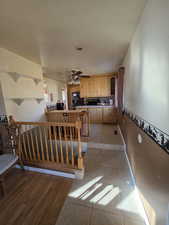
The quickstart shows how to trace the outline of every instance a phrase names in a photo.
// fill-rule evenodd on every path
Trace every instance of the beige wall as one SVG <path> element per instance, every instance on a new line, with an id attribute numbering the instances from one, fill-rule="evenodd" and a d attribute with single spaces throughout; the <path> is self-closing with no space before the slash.
<path id="1" fill-rule="evenodd" d="M 125 80 L 124 97 L 124 102 L 125 106 L 131 111 L 153 124 L 168 134 L 169 132 L 169 65 L 169 0 L 149 0 L 147 4 L 142 17 L 138 26 L 127 55 L 124 64 L 126 68 Z"/>
<path id="2" fill-rule="evenodd" d="M 41 66 L 32 62 L 4 49 L 0 49 L 0 79 L 5 105 L 7 115 L 12 115 L 18 120 L 23 120 L 30 121 L 41 120 L 43 117 L 45 104 L 43 100 L 40 104 L 36 100 L 36 98 L 43 98 L 43 79 L 41 68 Z M 16 72 L 22 75 L 21 76 L 16 83 L 8 73 L 9 72 Z M 21 105 L 17 105 L 11 98 L 17 99 L 15 98 L 20 98 L 24 99 Z M 37 85 L 32 78 L 32 77 L 41 80 Z"/>
<path id="3" fill-rule="evenodd" d="M 168 177 L 169 165 L 169 155 L 160 147 L 146 134 L 138 127 L 127 117 L 123 115 L 120 125 L 127 147 L 127 153 L 129 157 L 132 169 L 136 180 L 136 184 L 141 196 L 148 218 L 150 225 L 169 225 L 169 219 L 168 215 L 169 211 L 169 181 Z M 138 143 L 138 133 L 142 138 L 142 143 Z"/>
<path id="4" fill-rule="evenodd" d="M 169 28 L 169 0 L 148 0 L 145 10 L 141 18 L 124 62 L 126 68 L 124 90 L 124 104 L 127 109 L 143 118 L 165 132 L 169 134 Z M 169 184 L 168 180 L 169 162 L 169 155 L 154 142 L 128 119 L 125 117 L 121 126 L 125 139 L 130 160 L 136 180 L 138 188 L 139 188 L 149 219 L 151 225 L 169 225 Z M 142 135 L 143 140 L 142 144 L 138 144 L 137 137 L 138 133 Z"/>

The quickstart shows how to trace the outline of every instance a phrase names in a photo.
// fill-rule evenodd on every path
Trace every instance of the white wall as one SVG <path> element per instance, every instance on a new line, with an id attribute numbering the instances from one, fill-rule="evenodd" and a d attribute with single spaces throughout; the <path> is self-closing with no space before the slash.
<path id="1" fill-rule="evenodd" d="M 62 100 L 62 88 L 66 87 L 65 86 L 65 83 L 63 82 L 58 81 L 48 78 L 43 79 L 45 80 L 47 87 L 47 89 L 49 96 L 52 92 L 53 96 L 53 101 L 51 102 L 49 97 L 49 103 L 53 104 L 57 104 L 55 103 L 59 100 Z"/>
<path id="2" fill-rule="evenodd" d="M 4 100 L 4 96 L 3 95 L 1 83 L 0 84 L 0 115 L 2 115 L 6 114 L 5 104 Z"/>
<path id="3" fill-rule="evenodd" d="M 12 52 L 2 48 L 0 48 L 0 71 L 3 72 L 1 71 L 15 72 L 26 75 L 33 76 L 33 77 L 42 79 L 42 71 L 41 66 L 26 59 Z"/>
<path id="4" fill-rule="evenodd" d="M 43 78 L 41 68 L 41 66 L 15 54 L 4 49 L 0 49 L 0 80 L 4 99 L 6 112 L 7 115 L 13 115 L 16 120 L 29 121 L 35 121 L 42 120 L 44 115 L 44 110 L 45 104 L 43 100 L 40 104 L 36 100 L 36 98 L 43 98 Z M 17 82 L 12 79 L 8 72 L 16 72 L 22 75 L 22 74 L 28 76 L 28 77 L 21 76 Z M 17 105 L 12 99 L 16 99 L 17 98 L 23 98 L 24 100 L 21 105 Z M 32 78 L 32 77 L 41 80 L 37 85 Z"/>
<path id="5" fill-rule="evenodd" d="M 138 26 L 127 55 L 125 59 L 124 66 L 126 67 L 124 91 L 124 104 L 126 108 L 150 122 L 165 132 L 169 133 L 169 0 L 149 0 L 147 4 L 142 17 Z"/>

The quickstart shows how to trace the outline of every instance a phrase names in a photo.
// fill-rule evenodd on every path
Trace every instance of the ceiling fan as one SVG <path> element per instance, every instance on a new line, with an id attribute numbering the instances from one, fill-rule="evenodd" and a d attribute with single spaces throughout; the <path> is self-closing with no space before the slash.
<path id="1" fill-rule="evenodd" d="M 90 78 L 90 76 L 88 75 L 82 74 L 84 73 L 80 70 L 73 70 L 75 69 L 71 70 L 71 77 L 73 81 L 79 81 L 81 77 L 86 78 Z"/>

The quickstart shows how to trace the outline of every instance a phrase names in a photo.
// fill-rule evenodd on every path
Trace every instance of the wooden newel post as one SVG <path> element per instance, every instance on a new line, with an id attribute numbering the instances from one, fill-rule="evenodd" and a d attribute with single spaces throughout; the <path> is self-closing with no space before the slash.
<path id="1" fill-rule="evenodd" d="M 9 130 L 11 141 L 11 147 L 15 153 L 19 158 L 19 162 L 21 167 L 23 168 L 23 165 L 21 157 L 21 149 L 22 151 L 21 146 L 21 125 L 17 125 L 15 120 L 14 120 L 13 116 L 9 116 Z"/>
<path id="2" fill-rule="evenodd" d="M 14 125 L 15 123 L 15 121 L 12 115 L 10 115 L 9 118 L 9 123 L 10 125 Z"/>
<path id="3" fill-rule="evenodd" d="M 80 118 L 76 121 L 76 125 L 78 137 L 78 169 L 83 169 L 84 168 L 83 161 L 82 152 L 81 137 L 81 132 L 82 122 L 81 124 Z"/>
<path id="4" fill-rule="evenodd" d="M 17 127 L 15 123 L 15 121 L 13 117 L 13 116 L 10 115 L 9 118 L 9 133 L 10 143 L 10 147 L 14 154 L 17 154 L 18 146 L 18 138 L 17 131 Z"/>

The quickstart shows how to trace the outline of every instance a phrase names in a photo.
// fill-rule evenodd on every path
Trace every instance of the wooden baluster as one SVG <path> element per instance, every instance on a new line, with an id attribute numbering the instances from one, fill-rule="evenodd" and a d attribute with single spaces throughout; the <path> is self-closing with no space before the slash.
<path id="1" fill-rule="evenodd" d="M 21 136 L 23 145 L 22 154 L 27 161 L 36 161 L 45 160 L 70 165 L 75 168 L 75 160 L 74 145 L 73 143 L 75 140 L 78 141 L 78 168 L 81 169 L 83 168 L 82 145 L 81 147 L 81 121 L 78 119 L 74 127 L 72 123 L 68 123 L 66 127 L 65 124 L 60 123 L 56 124 L 57 123 L 33 122 L 19 122 L 15 123 L 19 126 L 20 124 L 25 130 Z M 56 155 L 54 154 L 56 150 Z M 69 154 L 70 156 L 72 158 L 69 158 Z M 36 126 L 34 130 L 34 126 Z"/>
<path id="2" fill-rule="evenodd" d="M 78 121 L 76 123 L 77 134 L 78 142 L 78 167 L 79 169 L 83 169 L 83 162 L 82 153 L 81 138 L 80 130 L 81 128 L 81 123 L 82 122 Z"/>
<path id="3" fill-rule="evenodd" d="M 27 127 L 26 130 L 26 136 L 28 149 L 30 160 L 34 159 L 32 157 L 30 144 L 29 135 L 29 130 L 27 128 L 29 128 L 28 125 L 24 127 Z"/>
<path id="4" fill-rule="evenodd" d="M 51 157 L 51 161 L 55 161 L 54 160 L 53 148 L 52 139 L 51 130 L 52 128 L 53 127 L 49 126 L 49 139 L 50 143 Z"/>
<path id="5" fill-rule="evenodd" d="M 48 128 L 44 127 L 44 134 L 45 138 L 46 152 L 46 160 L 49 161 L 49 154 L 48 147 L 47 138 L 46 129 Z"/>
<path id="6" fill-rule="evenodd" d="M 33 140 L 32 130 L 32 126 L 31 125 L 29 126 L 30 130 L 31 141 L 33 153 L 33 160 L 36 160 L 36 156 L 35 151 Z"/>
<path id="7" fill-rule="evenodd" d="M 66 163 L 69 164 L 69 160 L 68 149 L 68 144 L 67 133 L 65 125 L 64 127 L 64 135 L 66 148 Z"/>
<path id="8" fill-rule="evenodd" d="M 72 164 L 73 168 L 74 166 L 74 146 L 72 145 L 74 145 L 72 137 L 72 128 L 74 127 L 70 127 L 70 134 L 71 148 L 71 152 Z"/>
<path id="9" fill-rule="evenodd" d="M 39 126 L 35 127 L 35 139 L 37 151 L 37 160 L 40 161 L 41 160 L 39 148 L 38 139 L 38 127 Z"/>
<path id="10" fill-rule="evenodd" d="M 88 138 L 90 134 L 90 125 L 89 112 L 86 112 L 87 119 L 88 133 Z"/>
<path id="11" fill-rule="evenodd" d="M 21 160 L 22 160 L 23 151 L 22 150 L 21 135 L 21 124 L 18 128 L 18 148 L 16 153 L 18 156 L 20 161 Z"/>
<path id="12" fill-rule="evenodd" d="M 60 147 L 61 157 L 61 163 L 64 163 L 63 152 L 62 139 L 61 132 L 61 128 L 62 127 L 58 126 L 59 136 Z"/>
<path id="13" fill-rule="evenodd" d="M 42 127 L 39 126 L 39 133 L 40 137 L 41 149 L 41 155 L 43 162 L 45 158 L 44 155 L 43 143 L 42 138 L 42 129 L 41 131 Z"/>
<path id="14" fill-rule="evenodd" d="M 78 140 L 78 129 L 74 129 L 76 130 L 76 140 Z M 81 133 L 80 131 L 80 135 L 81 137 Z"/>
<path id="15" fill-rule="evenodd" d="M 91 129 L 90 118 L 90 114 L 91 113 L 87 112 L 87 116 L 88 126 L 88 136 L 90 136 Z"/>
<path id="16" fill-rule="evenodd" d="M 74 127 L 72 127 L 72 134 L 73 139 L 74 141 L 75 137 Z"/>
<path id="17" fill-rule="evenodd" d="M 24 154 L 25 152 L 25 159 L 28 160 L 29 159 L 26 146 L 25 139 L 25 129 L 23 127 L 22 131 L 23 130 L 22 136 L 23 140 Z M 23 126 L 24 126 L 24 125 L 23 124 Z"/>
<path id="18" fill-rule="evenodd" d="M 77 130 L 78 129 L 74 128 L 74 136 L 75 142 L 77 139 Z"/>
<path id="19" fill-rule="evenodd" d="M 56 131 L 56 127 L 57 129 L 56 125 L 54 128 L 53 126 L 54 132 L 54 137 L 55 143 L 56 155 L 56 159 L 57 163 L 59 163 L 59 159 L 58 150 L 57 142 Z"/>

